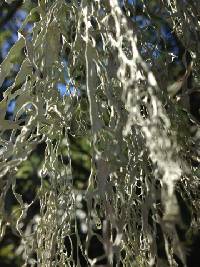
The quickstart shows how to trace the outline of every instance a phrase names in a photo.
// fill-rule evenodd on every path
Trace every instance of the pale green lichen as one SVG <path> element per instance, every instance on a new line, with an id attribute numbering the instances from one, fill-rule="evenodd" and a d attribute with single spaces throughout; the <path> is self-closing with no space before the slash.
<path id="1" fill-rule="evenodd" d="M 73 250 L 80 248 L 89 266 L 94 266 L 97 259 L 89 259 L 87 248 L 96 229 L 102 229 L 102 236 L 96 234 L 103 244 L 106 256 L 109 260 L 109 266 L 113 266 L 113 257 L 124 266 L 153 266 L 157 262 L 161 262 L 157 255 L 156 232 L 156 224 L 160 224 L 164 237 L 168 263 L 161 263 L 177 266 L 174 260 L 174 252 L 185 264 L 185 255 L 176 233 L 175 224 L 181 224 L 180 213 L 175 193 L 175 188 L 178 181 L 191 177 L 191 188 L 199 181 L 193 179 L 191 173 L 186 174 L 181 166 L 187 164 L 179 151 L 184 150 L 177 141 L 177 134 L 171 126 L 175 123 L 164 107 L 167 96 L 162 94 L 154 75 L 140 55 L 137 46 L 137 38 L 135 30 L 130 24 L 120 8 L 117 0 L 103 1 L 91 1 L 83 0 L 79 6 L 78 1 L 66 1 L 62 0 L 48 1 L 40 0 L 38 5 L 26 19 L 23 28 L 28 23 L 32 13 L 37 12 L 40 16 L 40 20 L 34 23 L 32 36 L 26 36 L 21 29 L 21 36 L 0 67 L 0 84 L 8 76 L 12 68 L 12 57 L 22 49 L 26 48 L 25 58 L 13 85 L 4 94 L 4 98 L 0 104 L 1 148 L 0 178 L 7 175 L 8 179 L 3 185 L 6 193 L 11 184 L 15 196 L 20 206 L 20 215 L 16 222 L 16 228 L 22 240 L 19 250 L 23 252 L 24 263 L 40 266 L 72 266 L 71 261 L 75 265 L 73 254 L 67 255 L 65 251 L 64 239 L 74 233 L 77 239 L 77 247 Z M 31 204 L 24 203 L 22 198 L 15 190 L 16 181 L 11 174 L 16 172 L 21 162 L 25 161 L 33 149 L 41 142 L 46 142 L 45 159 L 40 169 L 41 185 L 35 198 L 40 200 L 40 213 L 23 229 L 23 221 Z M 87 135 L 91 148 L 91 173 L 87 190 L 78 190 L 74 187 L 71 163 L 71 150 L 68 135 L 69 130 L 77 137 Z M 65 66 L 62 61 L 67 59 L 67 67 L 70 81 L 79 85 L 79 94 L 87 94 L 88 102 L 86 100 L 83 110 L 80 101 L 69 95 L 61 98 L 56 90 L 56 83 L 64 81 Z M 80 239 L 76 224 L 73 230 L 72 225 L 77 207 L 77 198 L 80 194 L 86 202 L 88 211 L 86 216 L 78 212 L 87 235 L 84 245 Z M 7 104 L 12 100 L 16 101 L 13 122 L 4 120 Z M 60 165 L 58 158 L 62 146 L 65 146 L 69 160 L 67 165 Z M 1 237 L 5 233 L 6 217 L 3 205 L 1 204 Z M 140 111 L 142 104 L 146 107 L 147 115 L 143 116 Z M 4 131 L 11 129 L 10 139 L 5 139 Z M 1 194 L 1 203 L 5 201 L 5 193 Z M 128 53 L 124 47 L 125 42 L 129 46 Z M 147 221 L 149 217 L 153 218 L 151 224 Z M 31 257 L 35 251 L 37 260 Z M 77 69 L 81 63 L 84 70 Z M 75 266 L 81 266 L 78 259 Z M 124 250 L 124 257 L 119 253 Z M 49 183 L 45 180 L 48 175 Z"/>

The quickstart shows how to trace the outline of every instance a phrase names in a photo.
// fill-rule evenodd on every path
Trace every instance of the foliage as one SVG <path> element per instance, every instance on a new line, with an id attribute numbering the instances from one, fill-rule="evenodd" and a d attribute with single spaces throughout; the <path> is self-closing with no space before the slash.
<path id="1" fill-rule="evenodd" d="M 32 9 L 19 30 L 18 39 L 0 66 L 0 85 L 10 76 L 17 62 L 21 65 L 14 82 L 4 93 L 0 106 L 1 203 L 0 210 L 2 239 L 9 226 L 21 239 L 16 253 L 22 256 L 24 266 L 95 266 L 102 264 L 110 266 L 177 266 L 181 262 L 183 266 L 187 266 L 185 244 L 187 236 L 199 228 L 199 173 L 196 167 L 197 156 L 198 128 L 188 106 L 188 93 L 187 88 L 182 94 L 174 98 L 167 93 L 168 81 L 172 77 L 169 69 L 185 71 L 186 66 L 185 51 L 176 63 L 171 64 L 174 47 L 169 48 L 169 44 L 173 43 L 172 38 L 167 43 L 162 36 L 162 16 L 166 18 L 165 24 L 173 28 L 179 40 L 193 56 L 195 86 L 198 86 L 199 58 L 198 38 L 199 26 L 197 12 L 199 5 L 197 1 L 166 1 L 159 5 L 154 1 L 138 1 L 40 0 Z M 8 105 L 12 102 L 16 103 L 11 119 L 6 117 Z M 91 246 L 98 243 L 102 253 L 94 255 L 91 251 Z M 66 94 L 61 96 L 57 90 L 59 83 L 66 87 Z M 39 148 L 44 152 L 39 160 L 33 152 Z M 15 200 L 9 207 L 6 201 L 11 194 Z M 13 249 L 12 245 L 8 244 L 0 255 Z M 26 30 L 28 23 L 34 23 L 31 31 Z M 192 120 L 196 135 L 190 133 Z M 30 177 L 34 177 L 35 186 L 31 188 Z M 26 199 L 23 194 L 28 190 L 31 195 Z M 39 205 L 39 215 L 33 210 Z M 20 187 L 21 179 L 27 186 Z M 189 214 L 184 218 L 182 209 Z M 30 1 L 23 1 L 28 5 Z M 160 248 L 164 256 L 160 255 Z"/>

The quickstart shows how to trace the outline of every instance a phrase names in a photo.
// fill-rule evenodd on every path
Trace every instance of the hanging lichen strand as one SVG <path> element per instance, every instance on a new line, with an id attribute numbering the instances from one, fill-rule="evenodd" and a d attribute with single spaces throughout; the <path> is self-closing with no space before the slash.
<path id="1" fill-rule="evenodd" d="M 0 67 L 0 85 L 8 77 L 13 67 L 13 57 L 24 51 L 24 60 L 12 86 L 7 89 L 0 104 L 0 129 L 1 133 L 0 148 L 1 161 L 0 165 L 1 189 L 1 234 L 3 238 L 8 222 L 4 204 L 7 192 L 11 186 L 20 208 L 17 212 L 17 221 L 10 226 L 21 236 L 20 250 L 24 261 L 24 266 L 84 266 L 97 266 L 102 259 L 106 262 L 103 266 L 174 266 L 178 266 L 174 258 L 175 254 L 186 265 L 184 248 L 179 240 L 175 225 L 182 225 L 179 207 L 175 192 L 177 186 L 181 181 L 183 190 L 194 191 L 197 184 L 197 176 L 192 175 L 192 170 L 185 161 L 185 155 L 189 145 L 178 141 L 177 129 L 183 125 L 182 120 L 176 112 L 164 90 L 159 87 L 149 66 L 141 56 L 138 47 L 137 36 L 140 30 L 136 23 L 125 16 L 117 0 L 93 1 L 39 0 L 37 6 L 30 12 L 19 31 L 19 37 Z M 30 203 L 25 203 L 22 196 L 16 192 L 16 180 L 15 175 L 20 165 L 40 143 L 46 143 L 45 158 L 39 173 L 41 180 L 35 199 Z M 87 188 L 82 190 L 75 185 L 71 161 L 72 153 L 69 135 L 90 142 L 91 174 L 85 182 Z M 28 210 L 39 199 L 40 213 L 29 222 L 25 222 Z M 163 245 L 167 259 L 159 259 L 156 234 L 163 235 Z M 90 250 L 94 237 L 102 244 L 102 253 L 97 256 L 91 255 Z M 6 108 L 12 99 L 16 103 L 12 121 L 5 120 Z M 38 14 L 40 19 L 34 23 L 32 33 L 25 33 L 24 28 L 31 20 L 34 13 Z M 66 84 L 66 95 L 61 97 L 57 89 L 58 83 Z M 62 157 L 63 147 L 68 161 L 64 163 Z M 85 211 L 80 210 L 84 202 Z M 190 184 L 186 183 L 190 177 Z M 166 108 L 167 104 L 171 109 Z"/>

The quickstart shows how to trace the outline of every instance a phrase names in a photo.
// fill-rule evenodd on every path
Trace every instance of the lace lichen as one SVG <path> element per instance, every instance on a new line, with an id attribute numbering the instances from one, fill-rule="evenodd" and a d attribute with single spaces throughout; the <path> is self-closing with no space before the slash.
<path id="1" fill-rule="evenodd" d="M 102 1 L 89 1 L 39 0 L 37 6 L 30 13 L 19 31 L 19 38 L 0 67 L 0 85 L 8 76 L 13 67 L 12 56 L 25 51 L 24 60 L 13 84 L 4 93 L 4 98 L 0 104 L 1 155 L 0 176 L 2 180 L 6 177 L 1 194 L 1 236 L 4 235 L 7 222 L 4 204 L 6 193 L 11 186 L 20 207 L 20 213 L 14 226 L 21 237 L 21 244 L 18 250 L 23 256 L 25 266 L 81 266 L 79 255 L 83 256 L 88 266 L 95 266 L 100 259 L 106 258 L 109 266 L 148 266 L 163 266 L 157 252 L 156 234 L 161 228 L 167 258 L 165 263 L 171 266 L 178 266 L 173 255 L 177 255 L 186 267 L 185 253 L 176 231 L 176 225 L 182 225 L 180 211 L 175 191 L 178 183 L 184 180 L 188 190 L 193 190 L 198 181 L 192 174 L 192 168 L 186 171 L 182 166 L 188 165 L 183 153 L 188 147 L 177 141 L 178 134 L 172 126 L 183 122 L 170 115 L 165 107 L 169 99 L 166 93 L 160 88 L 150 67 L 142 57 L 138 47 L 137 35 L 140 29 L 134 21 L 130 22 L 120 6 L 118 0 Z M 35 197 L 31 203 L 25 203 L 22 196 L 16 192 L 16 179 L 13 175 L 36 147 L 40 143 L 46 143 L 44 162 L 38 171 L 40 178 L 40 186 Z M 90 145 L 90 175 L 85 182 L 88 188 L 81 190 L 75 186 L 71 161 L 72 156 L 70 134 L 75 138 L 83 138 Z M 94 258 L 90 257 L 89 248 L 94 235 L 103 244 L 104 254 Z M 40 204 L 40 212 L 26 226 L 24 222 L 28 210 L 37 199 Z M 32 33 L 24 33 L 24 28 L 35 11 L 41 19 L 34 23 Z M 5 116 L 8 103 L 14 100 L 16 104 L 12 121 L 5 120 Z M 66 83 L 66 89 L 72 85 L 74 94 L 69 91 L 61 98 L 56 88 L 58 83 Z M 171 0 L 166 8 L 175 13 L 180 7 L 177 0 L 171 7 Z M 66 252 L 65 240 L 69 241 L 71 253 Z M 62 158 L 63 147 L 68 161 L 64 164 Z M 81 209 L 84 201 L 87 208 L 85 214 Z M 84 241 L 80 236 L 80 230 L 85 234 Z M 81 220 L 82 230 L 77 225 Z M 68 80 L 65 75 L 67 66 Z"/>

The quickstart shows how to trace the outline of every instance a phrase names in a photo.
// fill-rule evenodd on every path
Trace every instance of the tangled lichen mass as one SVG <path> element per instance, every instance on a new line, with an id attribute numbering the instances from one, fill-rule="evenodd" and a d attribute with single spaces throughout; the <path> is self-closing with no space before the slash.
<path id="1" fill-rule="evenodd" d="M 162 25 L 158 22 L 159 12 L 166 16 L 164 24 L 168 23 L 189 53 L 194 55 L 194 80 L 198 86 L 199 54 L 199 46 L 189 37 L 192 31 L 193 37 L 198 39 L 199 23 L 196 11 L 200 7 L 197 1 L 162 1 L 156 9 L 154 1 L 129 1 L 107 0 L 89 1 L 40 0 L 30 12 L 19 30 L 18 39 L 0 66 L 0 85 L 8 77 L 15 66 L 15 59 L 23 53 L 23 60 L 13 84 L 7 88 L 0 103 L 0 177 L 2 186 L 1 190 L 0 207 L 1 237 L 3 238 L 7 227 L 11 227 L 20 237 L 21 241 L 18 251 L 22 255 L 24 266 L 101 266 L 179 266 L 178 260 L 187 267 L 186 249 L 179 235 L 178 228 L 187 233 L 199 227 L 199 203 L 198 198 L 199 176 L 198 169 L 193 164 L 198 152 L 196 148 L 197 136 L 192 136 L 190 129 L 191 123 L 199 131 L 198 122 L 190 122 L 194 116 L 186 103 L 190 94 L 186 85 L 187 71 L 186 56 L 179 59 L 173 59 L 169 44 L 165 43 Z M 16 184 L 21 166 L 39 145 L 44 145 L 44 157 L 38 165 L 39 184 L 34 197 L 28 204 L 17 190 Z M 181 67 L 182 86 L 170 96 L 167 92 L 169 68 Z M 16 210 L 8 215 L 5 205 L 7 192 L 11 189 L 18 203 Z M 188 227 L 182 218 L 181 203 L 186 203 L 192 218 Z M 39 212 L 31 220 L 27 220 L 27 214 L 34 204 L 39 203 Z M 13 100 L 15 104 L 12 118 L 8 120 L 6 114 L 8 106 Z M 101 252 L 91 254 L 91 247 L 95 239 L 101 246 Z M 58 83 L 66 88 L 66 93 L 61 96 L 58 90 Z M 34 23 L 31 31 L 24 30 L 29 23 Z M 77 175 L 76 162 L 81 162 L 81 169 Z M 139 22 L 141 18 L 145 23 L 141 26 Z M 191 29 L 190 23 L 194 24 L 196 29 Z M 166 257 L 161 258 L 160 249 Z M 81 170 L 88 175 L 82 177 Z"/>

